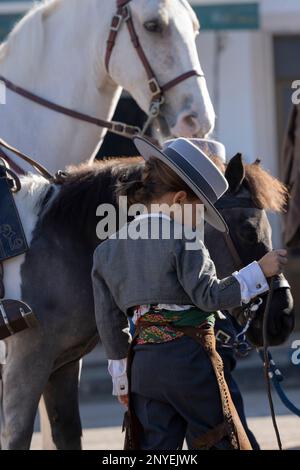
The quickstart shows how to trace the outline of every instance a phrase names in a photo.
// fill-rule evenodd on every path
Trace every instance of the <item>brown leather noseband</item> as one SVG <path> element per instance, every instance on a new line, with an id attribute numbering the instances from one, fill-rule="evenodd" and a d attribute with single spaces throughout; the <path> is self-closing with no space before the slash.
<path id="1" fill-rule="evenodd" d="M 184 73 L 166 83 L 165 85 L 161 86 L 153 70 L 141 44 L 135 28 L 129 4 L 132 0 L 117 0 L 117 11 L 112 20 L 108 39 L 105 60 L 106 71 L 109 73 L 110 60 L 115 46 L 118 34 L 123 23 L 126 23 L 131 41 L 139 57 L 147 75 L 148 85 L 151 95 L 151 100 L 148 119 L 142 131 L 142 135 L 145 133 L 152 120 L 159 115 L 161 106 L 164 102 L 164 94 L 169 90 L 177 85 L 193 76 L 200 77 L 204 77 L 204 74 L 195 70 L 191 70 Z"/>

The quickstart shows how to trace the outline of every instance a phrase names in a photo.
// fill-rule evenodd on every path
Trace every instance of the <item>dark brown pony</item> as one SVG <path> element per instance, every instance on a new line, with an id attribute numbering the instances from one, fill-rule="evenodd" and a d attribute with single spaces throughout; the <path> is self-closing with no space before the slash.
<path id="1" fill-rule="evenodd" d="M 37 185 L 40 197 L 33 197 L 34 205 L 23 217 L 29 220 L 36 207 L 37 200 L 38 216 L 30 245 L 30 249 L 21 268 L 21 298 L 32 306 L 39 320 L 39 327 L 27 330 L 6 340 L 7 353 L 6 364 L 2 366 L 2 417 L 1 444 L 4 449 L 29 449 L 39 399 L 43 396 L 51 427 L 53 442 L 58 449 L 79 449 L 81 445 L 81 427 L 78 403 L 78 366 L 80 358 L 92 349 L 98 340 L 93 304 L 93 299 L 90 275 L 94 250 L 99 242 L 96 236 L 96 226 L 99 221 L 95 211 L 99 205 L 105 203 L 117 204 L 114 191 L 120 179 L 139 179 L 144 162 L 138 158 L 104 160 L 91 166 L 84 165 L 72 168 L 61 186 L 49 185 L 41 179 L 32 185 L 32 197 Z M 264 172 L 257 164 L 245 166 L 239 158 L 234 158 L 228 165 L 225 173 L 231 188 L 222 200 L 247 201 L 246 206 L 241 203 L 237 207 L 222 210 L 237 248 L 245 264 L 260 257 L 272 248 L 270 228 L 265 209 L 280 210 L 283 206 L 286 193 L 283 187 Z M 292 300 L 289 288 L 283 286 L 275 291 L 271 307 L 271 322 L 269 326 L 269 339 L 272 344 L 278 344 L 287 338 L 293 326 Z M 230 274 L 236 268 L 219 232 L 206 226 L 206 241 L 216 265 L 220 277 Z M 257 341 L 254 332 L 251 340 Z"/>

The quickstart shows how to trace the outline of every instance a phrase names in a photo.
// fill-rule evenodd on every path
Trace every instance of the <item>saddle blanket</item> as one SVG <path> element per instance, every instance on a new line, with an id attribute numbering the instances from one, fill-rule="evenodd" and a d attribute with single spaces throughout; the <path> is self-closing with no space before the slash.
<path id="1" fill-rule="evenodd" d="M 0 262 L 13 257 L 18 256 L 24 253 L 28 250 L 28 246 L 16 205 L 14 199 L 5 170 L 6 169 L 0 167 Z"/>

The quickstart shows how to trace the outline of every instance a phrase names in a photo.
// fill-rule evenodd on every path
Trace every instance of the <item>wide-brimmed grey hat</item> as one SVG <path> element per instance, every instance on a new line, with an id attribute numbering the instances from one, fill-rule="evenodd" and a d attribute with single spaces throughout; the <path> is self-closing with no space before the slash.
<path id="1" fill-rule="evenodd" d="M 226 149 L 224 145 L 220 142 L 215 140 L 203 138 L 189 138 L 188 140 L 201 150 L 209 157 L 214 156 L 214 157 L 218 157 L 222 162 L 222 163 L 226 163 Z M 165 141 L 163 145 L 163 149 L 164 148 L 169 145 L 177 139 L 170 139 L 166 141 Z"/>
<path id="2" fill-rule="evenodd" d="M 223 218 L 214 205 L 217 201 L 228 189 L 228 183 L 221 172 L 202 150 L 193 144 L 190 140 L 183 138 L 179 138 L 174 140 L 162 150 L 161 150 L 144 138 L 140 137 L 135 137 L 134 142 L 141 156 L 146 160 L 152 157 L 158 158 L 173 170 L 192 190 L 202 201 L 206 209 L 204 216 L 206 221 L 218 230 L 224 232 L 228 232 L 228 228 Z"/>

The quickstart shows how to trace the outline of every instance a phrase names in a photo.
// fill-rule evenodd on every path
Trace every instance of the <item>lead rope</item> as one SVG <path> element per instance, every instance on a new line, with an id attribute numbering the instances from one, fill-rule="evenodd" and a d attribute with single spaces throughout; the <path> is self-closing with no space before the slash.
<path id="1" fill-rule="evenodd" d="M 269 373 L 270 365 L 268 350 L 267 325 L 269 315 L 270 311 L 270 306 L 274 290 L 274 277 L 271 278 L 270 286 L 265 309 L 263 321 L 263 346 L 264 368 L 264 374 L 270 410 L 273 425 L 276 436 L 278 446 L 279 450 L 283 450 L 282 448 L 282 444 L 280 435 L 277 423 L 276 418 L 274 407 Z"/>
<path id="2" fill-rule="evenodd" d="M 272 422 L 276 436 L 278 446 L 279 450 L 282 450 L 282 444 L 280 435 L 277 423 L 276 418 L 272 396 L 270 377 L 269 373 L 270 365 L 268 350 L 267 324 L 270 311 L 270 306 L 274 291 L 274 277 L 272 277 L 270 282 L 270 286 L 267 298 L 266 305 L 263 318 L 263 347 L 264 369 L 264 374 L 269 404 Z M 237 250 L 233 241 L 229 233 L 224 233 L 224 238 L 227 246 L 232 256 L 234 261 L 237 266 L 243 265 L 242 261 Z M 248 329 L 252 320 L 247 323 Z M 236 268 L 240 270 L 240 267 Z"/>

